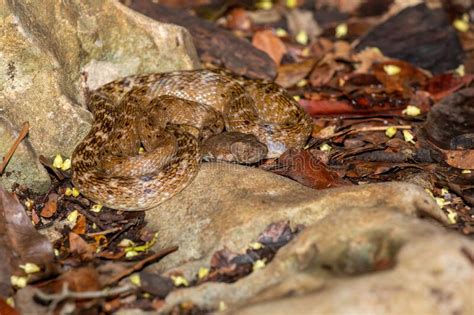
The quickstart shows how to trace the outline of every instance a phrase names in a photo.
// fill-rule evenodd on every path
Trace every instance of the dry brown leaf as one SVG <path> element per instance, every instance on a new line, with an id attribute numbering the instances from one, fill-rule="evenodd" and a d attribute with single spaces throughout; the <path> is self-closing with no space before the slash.
<path id="1" fill-rule="evenodd" d="M 86 218 L 84 215 L 80 214 L 79 214 L 74 227 L 73 230 L 73 232 L 80 235 L 85 233 L 86 232 L 87 224 Z"/>
<path id="2" fill-rule="evenodd" d="M 445 155 L 445 159 L 446 163 L 453 167 L 461 169 L 472 170 L 474 170 L 474 150 L 445 150 L 444 153 Z"/>
<path id="3" fill-rule="evenodd" d="M 254 35 L 252 41 L 253 46 L 267 53 L 273 60 L 277 65 L 279 65 L 283 56 L 286 52 L 286 48 L 283 42 L 270 30 L 265 30 L 261 31 L 257 31 Z"/>
<path id="4" fill-rule="evenodd" d="M 59 195 L 55 193 L 51 193 L 48 195 L 48 199 L 41 211 L 40 213 L 41 217 L 48 218 L 52 217 L 56 212 L 57 210 L 57 203 Z"/>
<path id="5" fill-rule="evenodd" d="M 89 244 L 77 234 L 70 231 L 69 236 L 69 241 L 70 249 L 71 253 L 74 253 L 78 255 L 82 260 L 87 261 L 93 259 L 95 252 L 95 247 L 91 244 Z"/>
<path id="6" fill-rule="evenodd" d="M 44 292 L 53 293 L 60 293 L 66 284 L 69 291 L 78 292 L 99 291 L 102 287 L 99 281 L 99 274 L 96 268 L 92 267 L 81 267 L 79 268 L 71 269 L 63 273 L 56 279 L 50 282 L 45 286 L 40 289 Z"/>
<path id="7" fill-rule="evenodd" d="M 0 256 L 2 259 L 0 266 L 0 296 L 6 297 L 9 296 L 11 287 L 10 276 L 14 271 L 18 271 L 19 265 L 27 262 L 42 266 L 50 264 L 54 258 L 52 245 L 45 237 L 37 232 L 33 226 L 23 207 L 16 198 L 15 196 L 0 187 Z"/>
<path id="8" fill-rule="evenodd" d="M 452 73 L 448 73 L 435 76 L 429 80 L 426 90 L 431 94 L 432 98 L 436 101 L 440 100 L 446 96 L 450 95 L 464 87 L 468 86 L 474 79 L 474 74 L 467 74 L 461 77 L 457 76 Z"/>
<path id="9" fill-rule="evenodd" d="M 19 315 L 19 312 L 14 309 L 14 308 L 9 305 L 1 298 L 0 299 L 0 315 Z"/>
<path id="10" fill-rule="evenodd" d="M 399 60 L 390 60 L 382 63 L 374 64 L 372 67 L 373 72 L 376 77 L 384 86 L 387 93 L 392 93 L 399 92 L 405 97 L 409 97 L 413 94 L 415 85 L 418 88 L 426 86 L 428 79 L 428 75 L 416 67 L 409 63 Z M 398 73 L 392 74 L 388 71 L 389 67 L 396 69 L 398 69 Z"/>
<path id="11" fill-rule="evenodd" d="M 340 178 L 340 175 L 330 169 L 319 160 L 314 157 L 311 153 L 305 150 L 296 150 L 292 149 L 285 152 L 277 161 L 279 167 L 274 172 L 280 175 L 291 178 L 306 186 L 318 189 L 322 189 L 338 187 L 349 184 L 349 183 Z"/>
<path id="12" fill-rule="evenodd" d="M 319 64 L 315 66 L 309 77 L 309 81 L 312 87 L 320 87 L 328 84 L 336 73 L 338 69 L 340 69 L 338 63 L 333 60 L 327 60 L 325 63 Z"/>
<path id="13" fill-rule="evenodd" d="M 250 29 L 252 25 L 252 23 L 247 11 L 241 8 L 235 8 L 228 14 L 227 19 L 227 27 L 233 30 L 237 30 L 246 31 Z"/>
<path id="14" fill-rule="evenodd" d="M 267 226 L 264 231 L 260 234 L 258 238 L 258 242 L 265 245 L 270 245 L 282 243 L 288 243 L 294 236 L 289 224 L 289 221 L 282 221 L 274 223 Z"/>
<path id="15" fill-rule="evenodd" d="M 289 33 L 295 36 L 300 32 L 305 32 L 307 35 L 310 41 L 313 41 L 316 37 L 322 33 L 322 31 L 315 19 L 312 12 L 308 10 L 294 9 L 295 10 L 290 10 L 286 12 L 286 16 L 288 27 Z"/>
<path id="16" fill-rule="evenodd" d="M 313 67 L 316 61 L 316 60 L 312 59 L 311 59 L 295 64 L 289 64 L 281 65 L 278 69 L 278 75 L 275 82 L 285 88 L 293 86 L 306 77 Z"/>
<path id="17" fill-rule="evenodd" d="M 384 56 L 380 50 L 375 48 L 368 47 L 353 56 L 353 61 L 360 63 L 356 70 L 353 72 L 358 73 L 368 73 L 372 66 L 376 63 L 380 63 L 384 62 L 388 60 L 388 58 Z"/>

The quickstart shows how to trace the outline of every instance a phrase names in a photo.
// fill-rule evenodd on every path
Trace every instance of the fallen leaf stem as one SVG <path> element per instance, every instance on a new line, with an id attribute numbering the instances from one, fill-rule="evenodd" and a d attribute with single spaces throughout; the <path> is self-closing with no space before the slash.
<path id="1" fill-rule="evenodd" d="M 137 288 L 131 285 L 127 285 L 110 289 L 104 289 L 100 291 L 92 291 L 76 292 L 68 290 L 68 283 L 64 283 L 62 289 L 60 293 L 49 294 L 42 291 L 38 289 L 35 293 L 36 296 L 43 301 L 47 302 L 50 301 L 54 301 L 57 303 L 69 298 L 78 299 L 91 299 L 96 298 L 107 297 L 116 295 L 131 291 Z"/>
<path id="2" fill-rule="evenodd" d="M 161 250 L 154 254 L 148 257 L 129 268 L 119 273 L 110 279 L 105 283 L 106 286 L 114 283 L 134 272 L 140 270 L 147 264 L 151 262 L 161 258 L 177 250 L 178 250 L 178 246 L 173 246 Z"/>
<path id="3" fill-rule="evenodd" d="M 2 174 L 5 168 L 12 157 L 18 146 L 24 138 L 25 138 L 29 131 L 30 125 L 29 127 L 29 122 L 25 122 L 24 124 L 23 122 L 22 128 L 17 138 L 13 144 L 10 148 L 3 160 L 0 166 L 0 175 Z"/>
<path id="4" fill-rule="evenodd" d="M 337 132 L 329 136 L 324 138 L 324 140 L 330 139 L 336 137 L 346 134 L 353 134 L 361 132 L 378 131 L 384 131 L 388 128 L 393 128 L 405 130 L 407 129 L 411 129 L 413 127 L 410 125 L 388 125 L 386 126 L 368 126 L 356 128 L 352 128 L 343 131 Z"/>

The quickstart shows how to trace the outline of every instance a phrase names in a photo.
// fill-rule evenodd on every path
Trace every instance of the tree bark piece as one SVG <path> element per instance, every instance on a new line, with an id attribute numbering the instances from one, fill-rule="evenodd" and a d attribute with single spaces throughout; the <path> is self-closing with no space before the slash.
<path id="1" fill-rule="evenodd" d="M 177 24 L 184 27 L 190 32 L 194 39 L 194 43 L 201 59 L 207 61 L 219 64 L 236 73 L 242 75 L 252 78 L 271 79 L 275 78 L 277 71 L 276 65 L 270 57 L 265 53 L 253 47 L 251 43 L 234 35 L 229 31 L 221 29 L 210 22 L 194 16 L 180 9 L 175 9 L 152 3 L 151 1 L 135 0 L 131 0 L 129 7 L 137 11 L 161 22 Z"/>
<path id="2" fill-rule="evenodd" d="M 450 24 L 445 13 L 441 9 L 433 10 L 429 9 L 424 3 L 420 5 L 409 7 L 376 27 L 370 31 L 362 38 L 357 46 L 357 50 L 361 50 L 367 47 L 378 47 L 386 56 L 403 60 L 411 63 L 435 73 L 441 73 L 455 68 L 462 63 L 463 57 L 463 51 L 455 30 Z"/>

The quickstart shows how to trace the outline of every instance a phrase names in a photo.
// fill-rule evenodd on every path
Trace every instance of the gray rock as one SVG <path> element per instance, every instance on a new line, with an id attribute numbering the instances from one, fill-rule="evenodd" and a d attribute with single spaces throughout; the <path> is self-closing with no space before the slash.
<path id="1" fill-rule="evenodd" d="M 474 243 L 458 235 L 446 233 L 440 229 L 407 217 L 396 216 L 396 214 L 379 211 L 376 219 L 371 222 L 361 220 L 360 225 L 350 239 L 337 225 L 327 226 L 326 219 L 311 227 L 306 231 L 265 269 L 257 272 L 240 282 L 217 290 L 208 287 L 213 292 L 219 292 L 221 300 L 234 300 L 226 297 L 242 295 L 242 291 L 255 293 L 254 297 L 247 297 L 246 305 L 240 302 L 236 309 L 229 311 L 228 314 L 365 314 L 469 314 L 474 308 L 473 294 L 474 272 L 471 259 L 474 252 Z M 372 272 L 357 276 L 327 272 L 327 265 L 337 269 L 337 265 L 352 259 L 364 259 L 367 255 L 366 250 L 372 247 L 375 251 L 384 252 L 384 246 L 395 248 L 400 247 L 392 258 L 396 263 L 393 268 L 382 272 Z M 297 260 L 311 245 L 321 247 L 319 253 L 313 253 L 309 262 Z M 355 219 L 354 216 L 363 217 L 363 213 L 359 211 L 350 211 L 333 216 L 335 220 Z M 187 300 L 191 296 L 197 292 L 187 292 Z M 352 255 L 347 255 L 347 251 L 353 251 Z M 200 301 L 210 301 L 206 298 Z M 287 266 L 292 266 L 291 271 Z"/>
<path id="2" fill-rule="evenodd" d="M 424 214 L 447 224 L 446 216 L 420 186 L 404 183 L 390 183 L 349 187 L 320 191 L 314 191 L 288 179 L 260 170 L 229 164 L 204 164 L 197 177 L 184 191 L 147 214 L 151 227 L 159 230 L 159 246 L 179 245 L 180 249 L 152 267 L 168 273 L 179 271 L 190 280 L 196 277 L 198 267 L 208 267 L 211 255 L 225 246 L 235 252 L 243 252 L 270 223 L 288 219 L 292 225 L 303 224 L 307 227 L 297 238 L 281 249 L 271 263 L 234 283 L 206 283 L 196 287 L 177 290 L 168 295 L 163 311 L 169 311 L 173 306 L 190 301 L 204 309 L 216 309 L 225 304 L 229 314 L 364 314 L 426 314 L 467 313 L 474 305 L 470 296 L 474 274 L 471 261 L 474 250 L 474 242 L 453 233 L 449 233 L 432 220 L 421 220 L 416 216 Z"/>
<path id="3" fill-rule="evenodd" d="M 69 157 L 78 142 L 83 138 L 90 128 L 91 116 L 84 106 L 84 93 L 86 85 L 91 89 L 116 78 L 132 74 L 197 68 L 199 64 L 189 33 L 181 27 L 157 22 L 131 10 L 115 0 L 109 1 L 77 0 L 64 1 L 48 0 L 42 1 L 0 0 L 0 87 L 0 111 L 14 126 L 19 126 L 27 120 L 30 124 L 29 140 L 37 154 L 52 157 L 58 153 Z M 80 74 L 84 72 L 87 76 L 87 80 Z"/>
<path id="4" fill-rule="evenodd" d="M 11 191 L 12 185 L 16 183 L 22 185 L 26 185 L 33 191 L 37 193 L 43 193 L 47 191 L 51 183 L 49 175 L 39 161 L 28 139 L 24 139 L 17 148 L 14 154 L 5 168 L 2 176 L 0 176 L 0 185 Z M 18 130 L 6 119 L 0 115 L 0 157 L 4 157 L 17 138 L 18 134 Z"/>
<path id="5" fill-rule="evenodd" d="M 146 217 L 151 228 L 159 231 L 159 247 L 178 245 L 179 251 L 167 257 L 160 262 L 159 266 L 162 271 L 177 267 L 188 276 L 194 276 L 199 267 L 208 265 L 212 254 L 225 246 L 234 251 L 240 252 L 246 249 L 247 245 L 255 240 L 268 224 L 288 219 L 292 224 L 310 225 L 341 209 L 362 208 L 368 211 L 372 209 L 383 209 L 413 215 L 425 213 L 447 223 L 446 217 L 433 200 L 420 186 L 404 183 L 389 183 L 374 185 L 358 186 L 319 191 L 305 187 L 289 179 L 261 170 L 228 163 L 205 163 L 192 183 L 179 194 L 152 210 L 146 212 Z"/>

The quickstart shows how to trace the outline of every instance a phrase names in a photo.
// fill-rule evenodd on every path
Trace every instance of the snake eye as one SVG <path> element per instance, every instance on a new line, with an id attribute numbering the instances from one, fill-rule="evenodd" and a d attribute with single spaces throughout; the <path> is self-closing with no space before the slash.
<path id="1" fill-rule="evenodd" d="M 153 178 L 153 176 L 148 174 L 149 175 L 144 175 L 140 177 L 141 180 L 146 182 L 152 180 Z"/>

